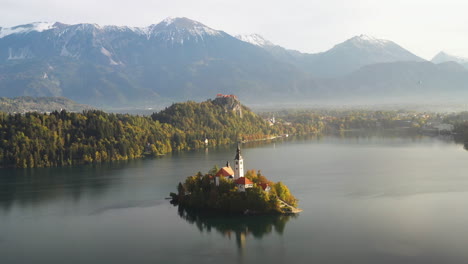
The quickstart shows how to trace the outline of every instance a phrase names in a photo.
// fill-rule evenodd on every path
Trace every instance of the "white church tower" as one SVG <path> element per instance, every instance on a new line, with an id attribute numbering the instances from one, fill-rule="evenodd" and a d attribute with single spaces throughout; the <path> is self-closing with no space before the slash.
<path id="1" fill-rule="evenodd" d="M 244 172 L 243 159 L 241 155 L 240 147 L 238 144 L 237 148 L 237 152 L 235 158 L 235 172 L 234 179 L 239 179 L 240 177 L 244 177 Z"/>

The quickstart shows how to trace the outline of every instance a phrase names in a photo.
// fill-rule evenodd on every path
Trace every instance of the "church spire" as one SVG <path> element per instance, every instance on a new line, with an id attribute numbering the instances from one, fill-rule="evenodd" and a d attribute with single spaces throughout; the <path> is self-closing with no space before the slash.
<path id="1" fill-rule="evenodd" d="M 243 159 L 241 155 L 240 145 L 238 143 L 237 150 L 235 158 L 235 172 L 234 179 L 237 179 L 241 177 L 245 177 L 244 176 Z"/>
<path id="2" fill-rule="evenodd" d="M 237 150 L 235 158 L 235 160 L 241 160 L 242 158 L 241 153 L 240 146 L 238 143 L 237 148 Z"/>

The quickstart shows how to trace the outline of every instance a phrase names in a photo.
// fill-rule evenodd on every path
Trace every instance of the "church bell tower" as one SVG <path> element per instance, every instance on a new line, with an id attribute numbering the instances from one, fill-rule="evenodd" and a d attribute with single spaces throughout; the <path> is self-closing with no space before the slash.
<path id="1" fill-rule="evenodd" d="M 239 179 L 240 177 L 244 177 L 244 172 L 243 161 L 243 157 L 242 159 L 239 143 L 237 147 L 237 152 L 235 158 L 235 172 L 234 179 Z"/>

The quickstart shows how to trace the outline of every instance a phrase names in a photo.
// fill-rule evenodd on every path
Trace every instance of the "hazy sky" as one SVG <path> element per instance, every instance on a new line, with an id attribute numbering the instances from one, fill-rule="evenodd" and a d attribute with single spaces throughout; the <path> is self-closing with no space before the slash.
<path id="1" fill-rule="evenodd" d="M 102 25 L 116 25 L 145 26 L 156 23 L 169 16 L 176 17 L 184 16 L 201 22 L 213 28 L 223 30 L 230 34 L 247 33 L 258 33 L 276 44 L 289 48 L 311 53 L 327 50 L 336 44 L 356 35 L 365 34 L 394 41 L 419 56 L 429 59 L 442 50 L 455 55 L 468 57 L 468 0 L 373 0 L 306 0 L 256 0 L 136 0 L 0 0 L 0 26 L 6 27 L 38 21 L 58 21 L 66 23 L 96 23 Z"/>

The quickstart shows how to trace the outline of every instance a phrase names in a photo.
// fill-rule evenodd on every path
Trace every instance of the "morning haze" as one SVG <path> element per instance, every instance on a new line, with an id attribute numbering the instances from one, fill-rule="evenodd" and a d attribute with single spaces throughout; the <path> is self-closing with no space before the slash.
<path id="1" fill-rule="evenodd" d="M 461 1 L 263 1 L 109 1 L 3 0 L 0 11 L 0 263 L 83 263 L 315 263 L 468 264 L 466 225 L 468 218 L 468 161 L 468 69 L 467 4 Z"/>

